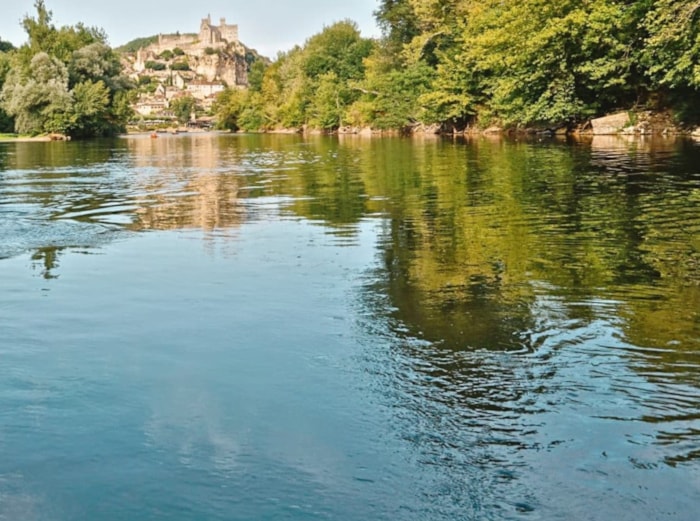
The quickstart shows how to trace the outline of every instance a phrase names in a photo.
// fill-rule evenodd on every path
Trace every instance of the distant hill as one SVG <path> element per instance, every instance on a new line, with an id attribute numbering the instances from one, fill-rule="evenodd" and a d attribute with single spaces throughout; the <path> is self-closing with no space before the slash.
<path id="1" fill-rule="evenodd" d="M 137 38 L 117 48 L 116 47 L 116 51 L 123 53 L 135 53 L 140 49 L 148 46 L 157 42 L 158 42 L 158 35 L 153 35 L 153 36 Z"/>

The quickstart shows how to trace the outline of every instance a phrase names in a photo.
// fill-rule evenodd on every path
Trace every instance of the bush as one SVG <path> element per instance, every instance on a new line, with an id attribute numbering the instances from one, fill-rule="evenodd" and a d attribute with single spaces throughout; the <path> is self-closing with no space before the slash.
<path id="1" fill-rule="evenodd" d="M 147 61 L 145 64 L 146 69 L 157 71 L 162 71 L 166 69 L 167 68 L 165 64 L 159 62 L 153 61 Z"/>
<path id="2" fill-rule="evenodd" d="M 207 47 L 204 52 L 205 52 L 206 55 L 213 55 L 217 53 L 217 50 L 211 47 Z"/>
<path id="3" fill-rule="evenodd" d="M 190 69 L 189 65 L 187 61 L 177 61 L 179 62 L 175 62 L 170 65 L 170 69 L 174 71 L 189 71 Z"/>
<path id="4" fill-rule="evenodd" d="M 175 56 L 183 56 L 185 53 L 181 48 L 177 47 L 172 51 Z"/>

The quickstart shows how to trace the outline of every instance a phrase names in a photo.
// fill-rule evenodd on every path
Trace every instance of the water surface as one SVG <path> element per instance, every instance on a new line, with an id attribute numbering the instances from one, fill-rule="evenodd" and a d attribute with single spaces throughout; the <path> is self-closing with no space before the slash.
<path id="1" fill-rule="evenodd" d="M 695 520 L 700 499 L 700 145 L 684 141 L 599 139 L 580 143 L 326 138 L 287 136 L 180 135 L 85 142 L 0 144 L 0 520 L 253 519 L 423 520 L 428 519 Z"/>

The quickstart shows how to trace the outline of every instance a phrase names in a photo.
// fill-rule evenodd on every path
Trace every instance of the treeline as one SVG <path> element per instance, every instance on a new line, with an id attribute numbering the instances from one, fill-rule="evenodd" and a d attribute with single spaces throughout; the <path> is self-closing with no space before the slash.
<path id="1" fill-rule="evenodd" d="M 331 25 L 302 45 L 279 55 L 273 65 L 256 64 L 249 91 L 226 91 L 215 108 L 221 125 L 226 128 L 252 130 L 309 127 L 331 131 L 343 126 L 401 129 L 423 124 L 449 126 L 572 127 L 595 116 L 622 109 L 673 109 L 680 122 L 690 123 L 700 121 L 700 2 L 696 0 L 451 0 L 382 0 L 375 14 L 384 36 L 378 40 L 362 38 L 354 22 L 346 21 Z"/>
<path id="2" fill-rule="evenodd" d="M 57 133 L 79 138 L 109 135 L 124 131 L 126 123 L 132 113 L 130 106 L 132 82 L 122 75 L 122 67 L 118 56 L 108 45 L 105 33 L 101 29 L 85 27 L 81 24 L 57 28 L 52 22 L 52 13 L 47 9 L 43 0 L 36 0 L 34 17 L 28 15 L 21 21 L 28 37 L 28 42 L 18 49 L 0 45 L 0 131 L 34 135 L 45 133 Z"/>

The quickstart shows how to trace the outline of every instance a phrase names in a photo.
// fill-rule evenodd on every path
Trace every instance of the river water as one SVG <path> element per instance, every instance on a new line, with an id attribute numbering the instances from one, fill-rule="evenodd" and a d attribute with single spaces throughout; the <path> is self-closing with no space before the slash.
<path id="1" fill-rule="evenodd" d="M 700 142 L 603 138 L 581 142 L 478 140 L 324 138 L 203 134 L 84 142 L 0 144 L 0 521 L 13 520 L 650 520 L 696 521 L 700 511 Z"/>

